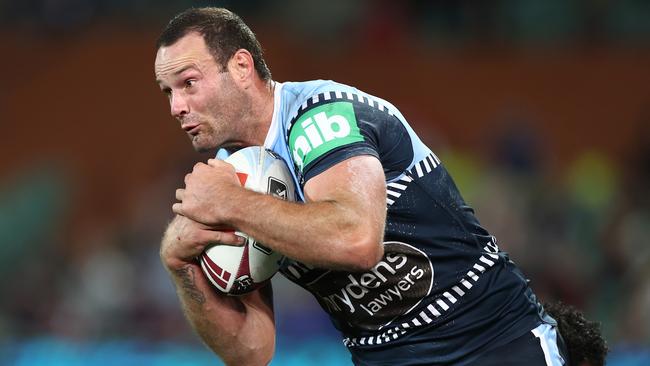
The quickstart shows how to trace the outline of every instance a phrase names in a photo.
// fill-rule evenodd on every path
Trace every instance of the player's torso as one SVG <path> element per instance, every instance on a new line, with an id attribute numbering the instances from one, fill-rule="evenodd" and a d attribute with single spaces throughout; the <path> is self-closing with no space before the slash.
<path id="1" fill-rule="evenodd" d="M 387 102 L 344 85 L 326 81 L 316 81 L 305 83 L 287 83 L 276 86 L 276 111 L 273 127 L 265 144 L 287 160 L 296 180 L 299 197 L 304 198 L 301 183 L 339 161 L 358 154 L 374 154 L 383 164 L 387 185 L 387 213 L 383 259 L 370 272 L 352 273 L 319 269 L 288 259 L 280 271 L 289 279 L 312 293 L 344 336 L 344 341 L 358 363 L 376 363 L 386 356 L 376 350 L 396 347 L 426 344 L 423 357 L 433 363 L 450 362 L 478 352 L 483 348 L 518 336 L 538 323 L 537 306 L 524 279 L 496 244 L 494 238 L 478 224 L 471 208 L 466 205 L 440 160 L 422 143 L 396 108 Z M 389 364 L 400 364 L 399 360 L 391 356 Z"/>

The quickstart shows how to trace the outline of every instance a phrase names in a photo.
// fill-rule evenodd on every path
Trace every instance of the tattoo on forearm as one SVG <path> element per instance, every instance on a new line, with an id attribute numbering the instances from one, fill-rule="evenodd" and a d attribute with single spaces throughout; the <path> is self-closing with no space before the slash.
<path id="1" fill-rule="evenodd" d="M 202 304 L 206 302 L 205 296 L 200 289 L 197 288 L 195 282 L 195 275 L 194 268 L 189 265 L 175 271 L 175 274 L 180 278 L 182 282 L 181 284 L 182 288 L 189 297 L 191 299 L 197 303 Z"/>

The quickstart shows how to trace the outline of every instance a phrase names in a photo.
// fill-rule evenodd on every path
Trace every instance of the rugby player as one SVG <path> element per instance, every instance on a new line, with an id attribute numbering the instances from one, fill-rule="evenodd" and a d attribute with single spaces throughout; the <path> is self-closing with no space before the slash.
<path id="1" fill-rule="evenodd" d="M 236 235 L 218 228 L 234 227 L 290 258 L 282 265 L 281 274 L 313 294 L 339 331 L 355 365 L 564 365 L 568 357 L 555 320 L 544 311 L 519 269 L 498 246 L 496 238 L 480 225 L 472 209 L 465 203 L 440 159 L 422 142 L 397 108 L 388 101 L 335 81 L 274 82 L 255 36 L 237 15 L 223 8 L 200 8 L 186 10 L 172 19 L 158 38 L 154 72 L 159 86 L 169 99 L 171 114 L 185 131 L 197 151 L 218 152 L 220 158 L 246 146 L 262 145 L 283 157 L 294 175 L 301 203 L 288 202 L 242 189 L 232 167 L 216 158 L 194 166 L 171 209 L 178 215 L 168 226 L 161 244 L 161 259 L 174 282 L 186 317 L 205 343 L 229 365 L 258 365 L 270 363 L 274 353 L 275 337 L 271 284 L 242 297 L 229 297 L 215 291 L 203 275 L 195 258 L 211 243 L 242 245 Z"/>

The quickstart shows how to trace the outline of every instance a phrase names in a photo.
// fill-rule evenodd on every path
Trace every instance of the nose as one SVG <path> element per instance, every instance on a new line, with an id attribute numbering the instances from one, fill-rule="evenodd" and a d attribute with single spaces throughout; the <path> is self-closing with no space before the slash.
<path id="1" fill-rule="evenodd" d="M 185 98 L 178 94 L 172 94 L 170 102 L 171 115 L 176 118 L 180 118 L 189 113 L 189 107 L 187 102 Z"/>

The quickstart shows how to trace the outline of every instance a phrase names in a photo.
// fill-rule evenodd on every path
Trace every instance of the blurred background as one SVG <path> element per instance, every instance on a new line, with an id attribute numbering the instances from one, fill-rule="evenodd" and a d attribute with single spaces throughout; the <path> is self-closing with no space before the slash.
<path id="1" fill-rule="evenodd" d="M 188 140 L 168 112 L 167 102 L 154 83 L 153 66 L 156 36 L 172 16 L 190 6 L 223 5 L 240 14 L 260 38 L 275 81 L 295 81 L 323 78 L 351 84 L 394 103 L 447 166 L 480 219 L 530 278 L 533 288 L 544 301 L 561 300 L 584 310 L 590 319 L 600 321 L 610 347 L 609 365 L 650 365 L 650 1 L 639 0 L 349 1 L 248 1 L 0 0 L 0 127 L 0 365 L 206 365 L 220 362 L 202 346 L 183 318 L 174 290 L 158 259 L 159 240 L 170 215 L 174 192 L 194 163 L 209 157 L 194 153 Z M 278 276 L 274 278 L 279 339 L 275 365 L 346 365 L 350 359 L 336 332 L 310 296 Z"/>

